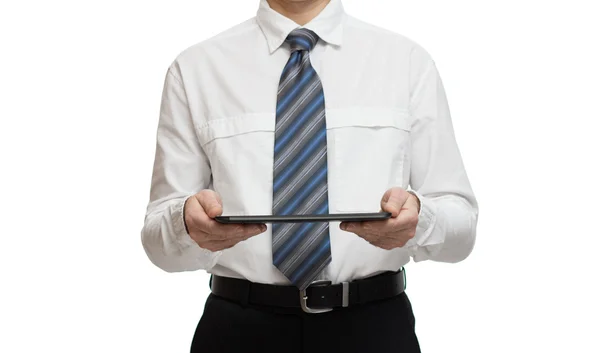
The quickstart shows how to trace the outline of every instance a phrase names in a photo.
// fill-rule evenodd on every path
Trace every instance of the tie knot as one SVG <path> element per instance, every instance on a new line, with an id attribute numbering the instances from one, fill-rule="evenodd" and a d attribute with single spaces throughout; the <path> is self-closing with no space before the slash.
<path id="1" fill-rule="evenodd" d="M 313 49 L 318 41 L 319 38 L 316 33 L 308 29 L 303 28 L 299 28 L 294 30 L 287 36 L 286 41 L 290 46 L 291 50 L 294 51 L 302 50 L 309 51 Z"/>

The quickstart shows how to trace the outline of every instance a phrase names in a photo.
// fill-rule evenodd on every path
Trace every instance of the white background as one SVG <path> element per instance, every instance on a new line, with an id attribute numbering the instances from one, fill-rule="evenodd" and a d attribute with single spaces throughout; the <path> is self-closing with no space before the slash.
<path id="1" fill-rule="evenodd" d="M 255 15 L 258 0 L 80 1 L 29 1 L 2 1 L 0 7 L 0 195 L 1 199 L 0 248 L 0 352 L 187 352 L 209 288 L 205 272 L 165 274 L 146 259 L 139 237 L 148 196 L 162 83 L 169 63 L 184 49 Z M 423 352 L 600 352 L 599 230 L 598 225 L 600 121 L 600 28 L 596 1 L 472 0 L 344 0 L 347 13 L 405 35 L 421 44 L 432 54 L 444 79 L 459 143 L 481 210 L 476 248 L 467 260 L 459 264 L 418 263 L 408 265 L 408 293 L 413 303 Z"/>

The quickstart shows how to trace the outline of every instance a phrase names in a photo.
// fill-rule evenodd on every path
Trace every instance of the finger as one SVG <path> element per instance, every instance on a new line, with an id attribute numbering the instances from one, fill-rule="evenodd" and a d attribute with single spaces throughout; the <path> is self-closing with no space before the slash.
<path id="1" fill-rule="evenodd" d="M 349 222 L 343 222 L 340 224 L 340 228 L 347 231 L 354 232 L 358 231 L 362 232 L 375 233 L 383 233 L 390 232 L 394 231 L 395 218 L 390 219 L 377 221 Z"/>
<path id="2" fill-rule="evenodd" d="M 208 218 L 205 213 L 197 198 L 195 197 L 190 197 L 186 202 L 184 206 L 184 218 L 187 229 L 191 232 L 195 230 L 198 230 L 203 217 Z"/>
<path id="3" fill-rule="evenodd" d="M 398 243 L 398 232 L 409 231 L 409 225 L 403 225 L 399 226 L 389 225 L 385 226 L 382 230 L 377 230 L 369 229 L 368 223 L 375 223 L 373 222 L 362 222 L 362 225 L 358 225 L 353 228 L 352 225 L 347 231 L 353 233 L 374 245 L 384 249 L 389 249 L 400 246 Z M 410 238 L 415 235 L 413 230 L 413 235 L 407 237 Z"/>
<path id="4" fill-rule="evenodd" d="M 221 224 L 214 220 L 214 218 L 222 214 L 222 201 L 219 195 L 214 190 L 205 189 L 194 195 L 194 197 L 200 207 L 197 209 L 195 204 L 192 216 L 195 221 L 195 228 L 207 234 L 221 234 L 228 232 L 235 234 L 241 231 L 232 226 L 226 227 L 220 232 L 212 231 L 216 226 Z"/>
<path id="5" fill-rule="evenodd" d="M 340 228 L 341 229 L 345 231 L 353 232 L 354 230 L 362 228 L 362 222 L 356 222 L 346 221 L 342 221 L 339 226 Z"/>
<path id="6" fill-rule="evenodd" d="M 243 224 L 241 233 L 238 237 L 245 239 L 258 235 L 265 232 L 267 230 L 267 226 L 264 224 L 250 224 L 248 225 L 244 225 Z"/>
<path id="7" fill-rule="evenodd" d="M 409 196 L 408 192 L 401 188 L 397 187 L 393 187 L 385 192 L 381 200 L 381 207 L 383 211 L 391 213 L 392 217 L 397 217 L 400 212 L 401 208 L 404 204 Z"/>
<path id="8" fill-rule="evenodd" d="M 190 231 L 194 230 L 209 234 L 213 233 L 212 229 L 220 223 L 208 216 L 204 208 L 201 204 L 202 197 L 199 195 L 194 195 L 200 197 L 194 197 L 190 198 L 186 204 L 186 213 L 185 211 L 186 223 Z M 233 232 L 237 231 L 231 227 L 230 227 L 229 231 Z"/>
<path id="9" fill-rule="evenodd" d="M 409 196 L 404 204 L 401 209 L 401 212 L 406 209 L 411 209 L 415 210 L 418 214 L 420 211 L 420 201 L 417 196 L 409 192 Z"/>
<path id="10" fill-rule="evenodd" d="M 404 208 L 400 213 L 394 221 L 395 225 L 395 229 L 400 230 L 411 229 L 416 228 L 419 218 L 418 212 L 412 208 Z"/>
<path id="11" fill-rule="evenodd" d="M 418 220 L 418 214 L 412 210 L 407 209 L 403 209 L 397 217 L 389 219 L 385 221 L 375 221 L 363 222 L 361 227 L 362 231 L 379 234 L 381 236 L 388 236 L 389 233 L 397 233 L 397 232 L 416 227 L 416 223 Z"/>
<path id="12" fill-rule="evenodd" d="M 223 211 L 222 206 L 222 202 L 220 197 L 215 191 L 206 189 L 208 190 L 203 190 L 195 195 L 207 216 L 211 218 L 214 218 L 221 215 Z"/>
<path id="13" fill-rule="evenodd" d="M 224 250 L 232 247 L 239 243 L 259 234 L 263 232 L 263 230 L 259 228 L 260 230 L 250 232 L 243 234 L 239 236 L 234 236 L 220 239 L 212 237 L 205 237 L 203 241 L 199 242 L 199 245 L 204 248 L 214 251 Z"/>
<path id="14" fill-rule="evenodd" d="M 223 224 L 209 218 L 206 222 L 206 227 L 204 231 L 214 238 L 224 239 L 231 238 L 250 236 L 256 235 L 266 231 L 267 228 L 265 224 Z"/>
<path id="15" fill-rule="evenodd" d="M 376 232 L 369 231 L 365 229 L 363 223 L 367 223 L 365 222 L 341 222 L 346 224 L 344 225 L 340 224 L 340 228 L 348 232 L 353 233 L 359 236 L 365 238 L 369 238 L 367 239 L 372 240 L 377 237 L 377 236 Z"/>
<path id="16" fill-rule="evenodd" d="M 365 221 L 361 221 L 363 222 L 341 222 L 340 225 L 340 229 L 350 232 L 355 233 L 359 233 L 363 234 L 365 233 L 372 232 L 373 228 L 368 224 L 373 222 Z"/>
<path id="17" fill-rule="evenodd" d="M 228 228 L 234 227 L 234 230 L 230 232 L 215 232 L 203 230 L 197 230 L 190 234 L 195 241 L 200 243 L 213 242 L 232 240 L 237 240 L 239 241 L 244 240 L 262 233 L 266 230 L 266 226 L 262 226 L 258 225 L 257 226 L 245 227 L 242 225 L 228 225 L 227 229 Z"/>

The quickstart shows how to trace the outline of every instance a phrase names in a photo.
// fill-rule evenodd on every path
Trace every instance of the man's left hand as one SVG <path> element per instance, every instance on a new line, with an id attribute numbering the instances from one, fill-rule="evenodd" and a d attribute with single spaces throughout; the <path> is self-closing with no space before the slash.
<path id="1" fill-rule="evenodd" d="M 419 199 L 413 194 L 399 187 L 395 187 L 386 191 L 381 200 L 381 207 L 382 211 L 391 213 L 391 218 L 384 221 L 342 222 L 339 227 L 343 230 L 354 233 L 376 246 L 388 250 L 399 247 L 403 247 L 415 235 L 420 209 Z"/>

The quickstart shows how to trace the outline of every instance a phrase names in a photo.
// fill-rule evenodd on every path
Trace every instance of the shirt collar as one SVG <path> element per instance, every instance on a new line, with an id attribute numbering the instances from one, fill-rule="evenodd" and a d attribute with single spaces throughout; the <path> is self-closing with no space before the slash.
<path id="1" fill-rule="evenodd" d="M 341 0 L 332 0 L 317 16 L 304 26 L 300 26 L 292 20 L 282 15 L 271 8 L 266 0 L 260 0 L 260 5 L 257 14 L 257 20 L 260 27 L 266 38 L 270 53 L 272 53 L 281 46 L 290 32 L 297 28 L 306 28 L 315 32 L 319 38 L 332 45 L 341 45 L 343 36 L 343 21 L 345 17 L 345 12 L 342 5 Z"/>

